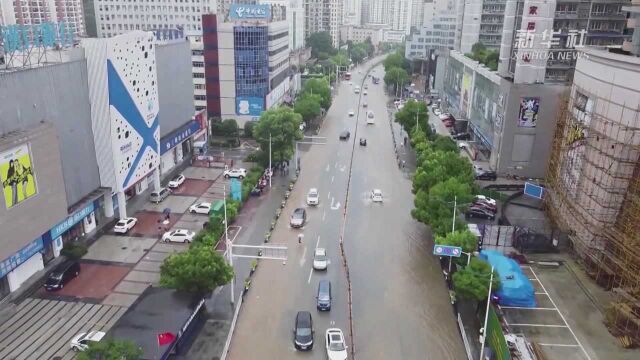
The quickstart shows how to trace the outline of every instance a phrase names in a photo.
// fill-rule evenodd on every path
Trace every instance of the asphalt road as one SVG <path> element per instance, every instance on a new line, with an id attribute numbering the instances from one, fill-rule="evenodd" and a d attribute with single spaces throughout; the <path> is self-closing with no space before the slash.
<path id="1" fill-rule="evenodd" d="M 353 70 L 353 85 L 342 81 L 318 136 L 326 137 L 326 145 L 301 146 L 302 173 L 272 236 L 272 244 L 283 244 L 289 247 L 287 262 L 262 260 L 239 317 L 229 354 L 229 359 L 325 359 L 324 332 L 328 327 L 338 327 L 344 331 L 357 359 L 463 359 L 465 356 L 438 263 L 431 253 L 432 244 L 424 227 L 411 219 L 412 197 L 410 180 L 397 166 L 387 114 L 383 85 L 373 85 L 367 78 L 368 96 L 354 94 L 353 86 L 361 83 L 365 75 L 364 66 Z M 299 352 L 293 348 L 292 333 L 296 311 L 310 311 L 314 319 L 315 339 L 313 352 Z M 322 313 L 316 310 L 315 296 L 319 279 L 328 279 L 332 282 L 333 300 L 331 312 Z M 343 238 L 353 291 L 353 339 L 350 334 L 347 278 L 339 243 Z M 313 250 L 317 247 L 326 247 L 330 262 L 328 270 L 321 272 L 312 270 Z M 290 229 L 287 218 L 296 207 L 306 208 L 308 221 L 302 230 Z M 321 204 L 311 208 L 305 204 L 307 190 L 313 187 L 319 188 Z M 368 195 L 373 188 L 380 188 L 384 194 L 384 204 L 373 204 Z M 376 117 L 375 125 L 366 125 L 366 113 L 361 103 L 366 101 Z M 340 141 L 337 134 L 347 129 L 352 133 L 349 141 Z M 357 145 L 360 137 L 367 138 L 367 147 Z M 298 233 L 304 233 L 304 244 L 297 244 Z M 384 77 L 381 65 L 375 72 L 375 76 Z M 348 110 L 356 110 L 356 117 L 347 117 Z"/>

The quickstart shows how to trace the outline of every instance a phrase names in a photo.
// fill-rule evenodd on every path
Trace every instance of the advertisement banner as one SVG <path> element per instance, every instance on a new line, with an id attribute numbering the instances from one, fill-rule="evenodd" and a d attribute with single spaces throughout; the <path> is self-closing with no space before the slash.
<path id="1" fill-rule="evenodd" d="M 3 195 L 7 209 L 12 207 L 25 200 L 37 194 L 36 182 L 28 144 L 27 143 L 0 154 L 0 182 L 2 185 Z"/>
<path id="2" fill-rule="evenodd" d="M 471 89 L 473 74 L 468 72 L 465 68 L 462 79 L 461 96 L 462 102 L 461 106 L 461 110 L 465 117 L 469 116 L 468 110 L 471 99 Z"/>
<path id="3" fill-rule="evenodd" d="M 236 115 L 243 115 L 260 116 L 261 112 L 264 111 L 264 99 L 260 97 L 253 97 L 238 96 L 236 99 Z"/>
<path id="4" fill-rule="evenodd" d="M 258 5 L 236 4 L 231 4 L 229 16 L 230 20 L 268 20 L 270 17 L 270 12 L 271 8 L 270 5 Z"/>
<path id="5" fill-rule="evenodd" d="M 518 126 L 532 128 L 536 127 L 536 123 L 539 110 L 539 104 L 540 98 L 535 98 L 525 97 L 521 98 L 520 105 L 518 120 Z"/>

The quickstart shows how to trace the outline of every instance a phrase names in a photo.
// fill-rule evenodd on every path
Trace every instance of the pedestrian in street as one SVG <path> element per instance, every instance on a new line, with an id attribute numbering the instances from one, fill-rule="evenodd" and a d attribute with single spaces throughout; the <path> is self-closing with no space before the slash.
<path id="1" fill-rule="evenodd" d="M 407 143 L 407 139 L 408 140 L 406 136 L 404 138 L 404 145 L 408 144 Z"/>
<path id="2" fill-rule="evenodd" d="M 303 239 L 304 234 L 303 236 L 303 234 L 298 234 L 298 243 L 301 244 Z"/>
<path id="3" fill-rule="evenodd" d="M 405 162 L 406 161 L 402 160 L 402 168 L 405 168 Z"/>

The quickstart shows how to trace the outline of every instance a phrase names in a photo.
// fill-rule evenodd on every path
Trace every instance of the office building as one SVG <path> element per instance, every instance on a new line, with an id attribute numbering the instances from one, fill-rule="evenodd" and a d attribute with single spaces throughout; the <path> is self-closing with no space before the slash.
<path id="1" fill-rule="evenodd" d="M 289 24 L 289 49 L 292 51 L 298 50 L 304 48 L 305 40 L 305 34 L 304 30 L 305 22 L 305 9 L 303 0 L 258 0 L 259 4 L 278 5 L 286 8 L 286 18 Z"/>
<path id="2" fill-rule="evenodd" d="M 49 22 L 56 23 L 63 23 L 70 28 L 70 32 L 76 36 L 86 36 L 85 24 L 82 0 L 50 0 L 28 1 L 18 1 L 4 0 L 0 2 L 0 25 L 36 25 Z"/>
<path id="3" fill-rule="evenodd" d="M 423 0 L 412 0 L 411 23 L 411 28 L 415 29 L 419 29 L 425 24 L 424 19 L 424 13 L 427 1 Z M 428 4 L 432 4 L 434 0 L 429 0 Z"/>
<path id="4" fill-rule="evenodd" d="M 456 31 L 458 17 L 456 13 L 456 0 L 434 0 L 436 1 L 423 4 L 423 26 L 412 31 L 414 31 L 409 38 L 405 47 L 405 57 L 412 60 L 417 59 L 429 59 L 435 50 L 455 49 Z"/>
<path id="5" fill-rule="evenodd" d="M 344 10 L 344 20 L 343 25 L 349 25 L 358 26 L 362 25 L 362 0 L 351 0 L 349 1 L 345 1 Z"/>
<path id="6" fill-rule="evenodd" d="M 344 13 L 342 0 L 304 0 L 305 14 L 305 38 L 308 38 L 311 34 L 319 32 L 329 32 L 332 38 L 333 46 L 337 48 L 340 44 L 339 29 L 343 22 Z"/>

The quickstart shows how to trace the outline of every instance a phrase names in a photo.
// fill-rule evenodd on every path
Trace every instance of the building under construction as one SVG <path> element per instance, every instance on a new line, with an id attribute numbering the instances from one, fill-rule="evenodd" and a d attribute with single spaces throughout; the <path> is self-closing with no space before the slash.
<path id="1" fill-rule="evenodd" d="M 640 85 L 640 58 L 601 50 L 587 49 L 576 65 L 574 83 L 559 112 L 552 154 L 547 175 L 548 195 L 546 199 L 546 206 L 556 226 L 567 232 L 576 254 L 589 274 L 599 285 L 613 292 L 613 301 L 609 304 L 600 304 L 607 309 L 606 317 L 610 331 L 628 346 L 640 346 Z"/>

